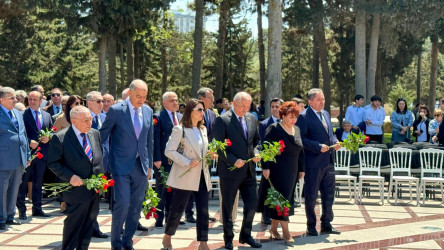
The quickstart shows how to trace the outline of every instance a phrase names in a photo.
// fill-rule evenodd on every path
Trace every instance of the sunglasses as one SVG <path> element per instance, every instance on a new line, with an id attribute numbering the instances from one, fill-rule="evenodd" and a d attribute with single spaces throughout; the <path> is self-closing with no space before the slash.
<path id="1" fill-rule="evenodd" d="M 54 93 L 50 95 L 53 97 L 58 97 L 62 95 L 59 93 Z"/>
<path id="2" fill-rule="evenodd" d="M 203 112 L 206 111 L 202 108 L 198 108 L 196 109 L 192 109 L 199 112 Z"/>
<path id="3" fill-rule="evenodd" d="M 438 114 L 436 115 L 433 116 L 435 117 L 440 117 L 442 115 Z"/>
<path id="4" fill-rule="evenodd" d="M 76 107 L 77 106 L 80 105 L 80 102 L 75 102 Z"/>
<path id="5" fill-rule="evenodd" d="M 97 104 L 104 103 L 106 102 L 103 100 L 92 100 L 90 101 L 95 101 Z"/>

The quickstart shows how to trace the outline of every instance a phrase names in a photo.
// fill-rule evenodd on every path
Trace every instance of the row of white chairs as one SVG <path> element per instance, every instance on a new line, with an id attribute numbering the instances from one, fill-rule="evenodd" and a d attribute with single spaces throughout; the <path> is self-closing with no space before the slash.
<path id="1" fill-rule="evenodd" d="M 412 153 L 412 149 L 402 148 L 394 148 L 389 149 L 390 167 L 390 178 L 388 186 L 388 192 L 387 199 L 388 203 L 394 187 L 395 206 L 397 205 L 399 185 L 408 184 L 409 188 L 411 202 L 413 198 L 412 193 L 412 185 L 416 186 L 416 203 L 419 204 L 420 196 L 422 192 L 423 204 L 425 204 L 426 192 L 430 185 L 440 185 L 442 201 L 444 201 L 443 192 L 444 179 L 443 176 L 444 150 L 434 149 L 424 149 L 420 150 L 420 155 L 421 171 L 420 178 L 412 176 L 411 169 Z M 357 177 L 350 174 L 350 169 L 351 151 L 344 148 L 337 150 L 335 160 L 336 182 L 347 182 L 350 200 L 353 189 L 355 204 L 357 201 L 362 202 L 363 196 L 363 187 L 369 188 L 371 187 L 362 185 L 376 183 L 380 194 L 381 204 L 384 205 L 384 178 L 381 174 L 381 168 L 382 148 L 365 147 L 358 150 L 359 156 L 359 176 Z M 341 172 L 345 174 L 338 174 Z"/>

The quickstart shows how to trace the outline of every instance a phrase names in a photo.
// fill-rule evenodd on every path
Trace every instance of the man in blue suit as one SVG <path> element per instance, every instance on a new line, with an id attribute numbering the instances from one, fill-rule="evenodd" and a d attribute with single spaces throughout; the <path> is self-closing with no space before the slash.
<path id="1" fill-rule="evenodd" d="M 21 223 L 14 222 L 15 208 L 18 191 L 24 168 L 30 164 L 30 153 L 29 146 L 22 114 L 14 108 L 16 101 L 15 90 L 9 87 L 2 87 L 0 90 L 0 141 L 2 142 L 0 146 L 0 193 L 2 198 L 0 200 L 0 230 L 6 230 L 6 224 L 11 225 L 17 225 Z"/>
<path id="2" fill-rule="evenodd" d="M 145 191 L 151 171 L 153 150 L 153 111 L 148 106 L 144 105 L 147 93 L 147 85 L 143 80 L 135 79 L 130 85 L 129 97 L 125 100 L 110 107 L 108 111 L 107 116 L 100 130 L 101 137 L 101 141 L 104 142 L 109 138 L 110 144 L 109 165 L 112 176 L 115 181 L 114 192 L 114 204 L 112 214 L 111 243 L 113 249 L 133 249 L 132 244 L 132 238 L 136 230 L 144 198 Z M 125 224 L 125 229 L 122 237 L 123 224 Z"/>
<path id="3" fill-rule="evenodd" d="M 51 129 L 53 125 L 51 115 L 45 111 L 43 111 L 40 107 L 43 97 L 41 93 L 37 91 L 33 91 L 29 93 L 28 98 L 29 108 L 24 113 L 23 118 L 30 146 L 33 151 L 40 147 L 40 152 L 44 157 L 41 159 L 35 158 L 31 163 L 31 165 L 23 175 L 17 199 L 17 207 L 19 211 L 19 219 L 23 220 L 27 220 L 26 211 L 25 199 L 27 192 L 28 182 L 32 173 L 32 204 L 33 202 L 32 213 L 33 216 L 48 217 L 50 216 L 42 211 L 42 189 L 43 179 L 47 166 L 48 152 L 50 137 L 42 136 L 39 141 L 40 132 L 41 130 L 46 131 L 46 129 Z"/>
<path id="4" fill-rule="evenodd" d="M 328 234 L 330 233 L 339 234 L 340 232 L 334 229 L 331 224 L 333 217 L 332 207 L 334 199 L 335 178 L 334 161 L 334 151 L 330 149 L 330 145 L 334 145 L 334 150 L 338 150 L 342 147 L 333 133 L 330 115 L 324 110 L 325 100 L 322 90 L 314 88 L 308 92 L 308 99 L 309 107 L 300 114 L 296 124 L 300 129 L 301 137 L 303 142 L 306 162 L 306 168 L 304 192 L 305 196 L 305 209 L 307 221 L 307 230 L 306 234 L 312 236 L 317 236 L 315 207 L 318 191 L 321 192 L 322 209 L 321 224 L 321 234 Z"/>
<path id="5" fill-rule="evenodd" d="M 179 124 L 182 116 L 177 110 L 179 105 L 176 93 L 172 92 L 165 92 L 162 97 L 162 104 L 164 108 L 154 116 L 158 123 L 154 127 L 154 174 L 156 181 L 156 191 L 161 200 L 157 207 L 160 211 L 158 213 L 158 217 L 155 224 L 156 227 L 163 227 L 163 220 L 167 220 L 169 209 L 172 199 L 172 193 L 167 191 L 167 189 L 161 183 L 161 175 L 159 170 L 162 165 L 165 171 L 169 173 L 171 170 L 172 162 L 166 157 L 164 153 L 167 141 L 168 141 L 174 126 Z"/>

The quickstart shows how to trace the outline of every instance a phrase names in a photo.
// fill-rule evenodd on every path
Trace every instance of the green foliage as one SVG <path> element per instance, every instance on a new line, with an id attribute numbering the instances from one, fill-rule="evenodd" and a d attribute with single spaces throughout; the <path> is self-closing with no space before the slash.
<path id="1" fill-rule="evenodd" d="M 270 180 L 271 179 L 267 179 L 270 185 L 270 189 L 269 187 L 268 192 L 264 205 L 277 210 L 279 216 L 289 216 L 288 212 L 290 207 L 290 205 L 289 201 L 285 199 L 285 197 L 275 189 Z"/>
<path id="2" fill-rule="evenodd" d="M 343 140 L 340 144 L 347 149 L 353 152 L 353 154 L 355 154 L 359 148 L 359 146 L 364 145 L 368 141 L 368 137 L 363 134 L 360 131 L 359 134 L 358 134 L 351 132 L 347 137 L 347 138 Z M 334 145 L 333 145 L 329 147 L 334 147 Z"/>
<path id="3" fill-rule="evenodd" d="M 142 204 L 142 211 L 146 219 L 148 219 L 153 215 L 155 219 L 156 217 L 157 219 L 157 215 L 154 215 L 157 211 L 161 211 L 161 210 L 156 208 L 158 205 L 161 199 L 153 189 L 153 188 L 148 186 L 146 190 L 145 197 L 145 199 Z"/>

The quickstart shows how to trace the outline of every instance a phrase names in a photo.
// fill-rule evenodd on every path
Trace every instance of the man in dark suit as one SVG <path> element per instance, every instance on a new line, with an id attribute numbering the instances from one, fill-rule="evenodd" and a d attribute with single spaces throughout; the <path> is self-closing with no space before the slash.
<path id="1" fill-rule="evenodd" d="M 230 138 L 232 145 L 226 149 L 226 156 L 221 152 L 218 164 L 218 172 L 220 179 L 220 188 L 222 196 L 222 208 L 225 248 L 228 249 L 233 249 L 232 241 L 234 236 L 233 230 L 232 211 L 237 191 L 240 191 L 244 205 L 243 220 L 239 241 L 242 244 L 246 243 L 255 248 L 259 248 L 263 245 L 255 242 L 251 235 L 253 218 L 256 211 L 257 199 L 255 163 L 259 162 L 260 158 L 255 156 L 254 147 L 260 144 L 260 138 L 257 129 L 255 117 L 249 112 L 252 99 L 250 95 L 244 92 L 239 92 L 234 96 L 233 108 L 222 115 L 216 118 L 214 129 L 214 138 L 220 142 Z M 233 166 L 237 167 L 233 172 L 228 169 Z M 253 161 L 245 163 L 245 161 L 253 157 Z"/>
<path id="2" fill-rule="evenodd" d="M 359 129 L 354 129 L 352 126 L 351 122 L 348 120 L 343 120 L 341 128 L 336 129 L 335 134 L 336 138 L 341 142 L 343 142 L 344 138 L 345 140 L 349 134 L 352 133 L 358 134 L 360 132 Z"/>
<path id="3" fill-rule="evenodd" d="M 334 199 L 335 178 L 334 163 L 334 151 L 330 149 L 330 145 L 334 145 L 334 150 L 338 150 L 341 146 L 333 133 L 330 115 L 324 110 L 325 102 L 324 94 L 321 89 L 311 89 L 308 94 L 309 107 L 300 114 L 296 124 L 300 129 L 301 136 L 304 147 L 306 165 L 305 184 L 304 188 L 305 200 L 305 209 L 307 220 L 307 235 L 313 236 L 317 236 L 315 207 L 318 191 L 321 192 L 322 207 L 321 226 L 321 233 L 332 233 L 339 234 L 340 232 L 334 229 L 331 224 L 333 217 L 332 207 Z"/>
<path id="4" fill-rule="evenodd" d="M 113 249 L 133 249 L 132 244 L 132 238 L 137 228 L 145 192 L 146 187 L 151 173 L 153 149 L 153 114 L 152 109 L 144 105 L 148 89 L 146 84 L 143 80 L 136 79 L 130 84 L 129 97 L 123 101 L 114 105 L 109 108 L 105 121 L 100 130 L 102 143 L 109 138 L 110 146 L 109 161 L 109 165 L 112 176 L 115 181 L 114 190 L 114 204 L 112 214 L 111 243 Z M 125 229 L 122 237 L 123 224 L 125 224 Z"/>
<path id="5" fill-rule="evenodd" d="M 51 115 L 51 117 L 63 111 L 61 102 L 63 95 L 62 91 L 58 88 L 55 88 L 51 90 L 51 98 L 52 104 L 44 108 L 43 109 Z"/>
<path id="6" fill-rule="evenodd" d="M 48 152 L 50 137 L 42 136 L 39 141 L 40 132 L 41 130 L 46 131 L 46 129 L 51 129 L 53 125 L 50 114 L 41 110 L 40 105 L 43 97 L 41 93 L 37 91 L 33 91 L 29 93 L 28 98 L 29 108 L 24 113 L 23 117 L 30 147 L 33 151 L 40 147 L 40 153 L 44 155 L 42 159 L 35 158 L 31 163 L 27 170 L 23 175 L 17 199 L 17 207 L 19 211 L 19 219 L 23 220 L 27 220 L 26 211 L 25 199 L 27 192 L 28 182 L 32 173 L 32 204 L 33 202 L 32 213 L 33 216 L 48 217 L 50 216 L 42 211 L 42 187 L 44 174 L 45 174 L 48 157 Z"/>
<path id="7" fill-rule="evenodd" d="M 71 122 L 71 126 L 56 133 L 53 137 L 49 146 L 48 166 L 63 182 L 68 182 L 74 187 L 70 190 L 62 193 L 63 199 L 66 203 L 67 218 L 64 221 L 62 249 L 88 249 L 91 239 L 94 221 L 96 220 L 99 213 L 99 195 L 93 190 L 88 190 L 83 184 L 82 179 L 89 179 L 93 174 L 96 175 L 103 173 L 103 164 L 100 134 L 97 130 L 91 129 L 92 121 L 92 117 L 89 110 L 83 106 L 76 106 L 70 112 Z"/>
<path id="8" fill-rule="evenodd" d="M 167 191 L 166 187 L 160 182 L 162 181 L 159 169 L 162 165 L 165 171 L 169 173 L 171 170 L 172 162 L 164 155 L 165 148 L 174 126 L 179 124 L 182 116 L 177 110 L 179 105 L 176 93 L 172 92 L 165 92 L 162 97 L 162 102 L 163 108 L 160 112 L 155 114 L 154 117 L 157 121 L 157 123 L 154 127 L 154 175 L 156 182 L 156 191 L 161 200 L 157 207 L 161 211 L 158 211 L 158 217 L 155 224 L 156 227 L 163 227 L 163 223 L 164 219 L 167 220 L 169 209 L 172 199 L 172 193 Z"/>
<path id="9" fill-rule="evenodd" d="M 0 141 L 2 142 L 0 145 L 0 193 L 2 197 L 0 200 L 0 230 L 5 230 L 7 225 L 19 225 L 20 223 L 14 221 L 15 209 L 18 191 L 24 168 L 30 164 L 30 151 L 26 131 L 21 112 L 14 109 L 16 98 L 14 89 L 7 87 L 0 87 Z"/>

